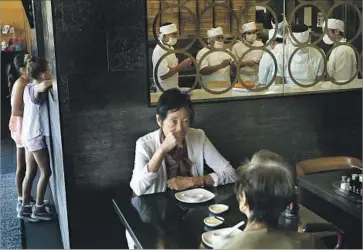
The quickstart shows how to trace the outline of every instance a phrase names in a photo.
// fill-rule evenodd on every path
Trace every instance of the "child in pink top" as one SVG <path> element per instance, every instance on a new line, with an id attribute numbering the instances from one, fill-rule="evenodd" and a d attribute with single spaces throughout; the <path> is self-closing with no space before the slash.
<path id="1" fill-rule="evenodd" d="M 26 168 L 25 163 L 25 152 L 22 141 L 22 134 L 23 112 L 24 105 L 23 100 L 23 95 L 25 86 L 30 82 L 30 80 L 26 73 L 26 62 L 30 55 L 18 54 L 14 59 L 13 63 L 11 63 L 6 67 L 11 103 L 11 116 L 9 122 L 9 129 L 11 134 L 11 138 L 13 139 L 16 145 L 16 166 L 17 164 L 16 173 L 16 177 L 15 179 L 18 196 L 17 210 L 18 212 L 20 208 L 22 203 L 22 186 Z M 29 159 L 29 160 L 36 161 L 33 159 Z M 30 174 L 35 174 L 35 172 Z"/>

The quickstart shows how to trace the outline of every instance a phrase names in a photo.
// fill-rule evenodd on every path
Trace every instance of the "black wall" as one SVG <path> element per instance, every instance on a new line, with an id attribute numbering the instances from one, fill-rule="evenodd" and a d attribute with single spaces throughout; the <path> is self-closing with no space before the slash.
<path id="1" fill-rule="evenodd" d="M 156 128 L 154 108 L 149 108 L 145 91 L 147 82 L 145 9 L 143 0 L 118 1 L 114 0 L 52 0 L 53 10 L 58 93 L 61 113 L 60 120 L 62 135 L 71 248 L 96 248 L 125 247 L 124 232 L 111 206 L 111 198 L 118 189 L 128 187 L 133 167 L 135 142 L 137 138 Z M 336 155 L 349 155 L 361 158 L 362 118 L 361 90 L 347 92 L 235 101 L 197 104 L 195 127 L 203 128 L 211 140 L 225 157 L 236 167 L 244 159 L 259 149 L 268 148 L 284 156 L 293 164 L 300 160 L 314 157 Z"/>
<path id="2" fill-rule="evenodd" d="M 62 142 L 60 120 L 60 99 L 61 95 L 59 94 L 61 82 L 57 71 L 56 58 L 54 43 L 52 1 L 34 0 L 33 3 L 34 10 L 35 29 L 36 39 L 32 39 L 36 42 L 36 52 L 38 56 L 45 57 L 49 62 L 53 78 L 53 86 L 48 96 L 49 100 L 47 104 L 49 108 L 50 127 L 52 136 L 46 139 L 49 151 L 52 174 L 50 180 L 50 184 L 54 202 L 57 211 L 60 229 L 63 242 L 63 247 L 67 249 L 70 247 L 69 242 L 69 231 L 67 207 L 66 185 L 67 181 L 65 177 L 63 159 Z"/>

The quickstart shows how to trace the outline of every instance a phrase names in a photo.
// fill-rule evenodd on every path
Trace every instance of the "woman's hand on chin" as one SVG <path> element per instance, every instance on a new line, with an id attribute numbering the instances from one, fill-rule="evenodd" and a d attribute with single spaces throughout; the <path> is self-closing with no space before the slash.
<path id="1" fill-rule="evenodd" d="M 185 177 L 177 176 L 179 177 L 175 177 L 168 180 L 167 184 L 170 189 L 177 190 L 179 191 L 187 189 L 193 187 L 194 185 L 193 177 Z"/>
<path id="2" fill-rule="evenodd" d="M 173 133 L 171 132 L 168 134 L 167 134 L 161 146 L 162 151 L 166 154 L 167 153 L 174 149 L 177 146 L 183 146 L 180 138 Z"/>

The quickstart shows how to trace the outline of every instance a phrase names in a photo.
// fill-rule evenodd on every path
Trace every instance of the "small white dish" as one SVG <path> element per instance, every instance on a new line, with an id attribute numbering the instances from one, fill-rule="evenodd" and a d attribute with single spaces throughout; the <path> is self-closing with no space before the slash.
<path id="1" fill-rule="evenodd" d="M 216 227 L 224 223 L 223 222 L 223 221 L 218 219 L 214 217 L 206 217 L 204 220 L 204 222 L 207 226 L 212 227 Z"/>
<path id="2" fill-rule="evenodd" d="M 218 235 L 223 235 L 228 233 L 232 229 L 230 226 L 229 228 L 225 228 L 211 231 L 206 232 L 202 234 L 202 239 L 203 243 L 212 248 L 219 248 L 226 242 L 232 239 L 238 234 L 243 231 L 239 230 L 241 229 L 235 229 L 228 238 L 219 237 Z"/>
<path id="3" fill-rule="evenodd" d="M 176 199 L 182 202 L 189 203 L 200 203 L 208 201 L 214 198 L 215 196 L 213 193 L 205 189 L 201 188 L 195 188 L 197 189 L 192 189 L 176 193 L 175 195 Z"/>
<path id="4" fill-rule="evenodd" d="M 230 208 L 227 205 L 223 204 L 214 204 L 209 206 L 209 211 L 215 214 L 220 214 L 228 210 Z"/>

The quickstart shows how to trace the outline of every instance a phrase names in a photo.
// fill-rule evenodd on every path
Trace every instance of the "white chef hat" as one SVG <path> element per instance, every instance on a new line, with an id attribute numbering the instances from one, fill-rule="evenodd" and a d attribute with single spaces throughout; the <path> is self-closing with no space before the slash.
<path id="1" fill-rule="evenodd" d="M 272 39 L 276 29 L 270 29 L 268 35 L 268 40 L 271 40 Z M 283 39 L 283 36 L 281 34 L 277 33 L 276 38 L 280 38 Z"/>
<path id="2" fill-rule="evenodd" d="M 168 25 L 162 26 L 160 28 L 160 33 L 168 35 L 166 34 L 169 34 L 174 33 L 178 31 L 176 26 L 175 23 L 173 23 Z"/>
<path id="3" fill-rule="evenodd" d="M 307 26 L 303 24 L 302 25 L 296 24 L 297 25 L 293 25 L 291 30 L 293 34 L 296 39 L 297 40 L 301 43 L 305 43 L 309 41 L 309 31 Z M 295 40 L 291 39 L 293 43 L 295 42 L 293 41 Z"/>
<path id="4" fill-rule="evenodd" d="M 208 38 L 214 37 L 219 35 L 223 35 L 223 31 L 222 27 L 218 27 L 216 28 L 212 28 L 207 31 L 207 34 Z"/>
<path id="5" fill-rule="evenodd" d="M 342 32 L 344 32 L 344 22 L 340 20 L 336 19 L 328 19 L 328 23 L 327 27 L 330 29 L 337 29 Z M 323 24 L 323 30 L 325 27 L 325 21 Z"/>
<path id="6" fill-rule="evenodd" d="M 246 23 L 242 25 L 242 33 L 244 33 L 248 31 L 255 30 L 257 29 L 256 26 L 255 22 L 248 22 L 250 23 Z"/>

